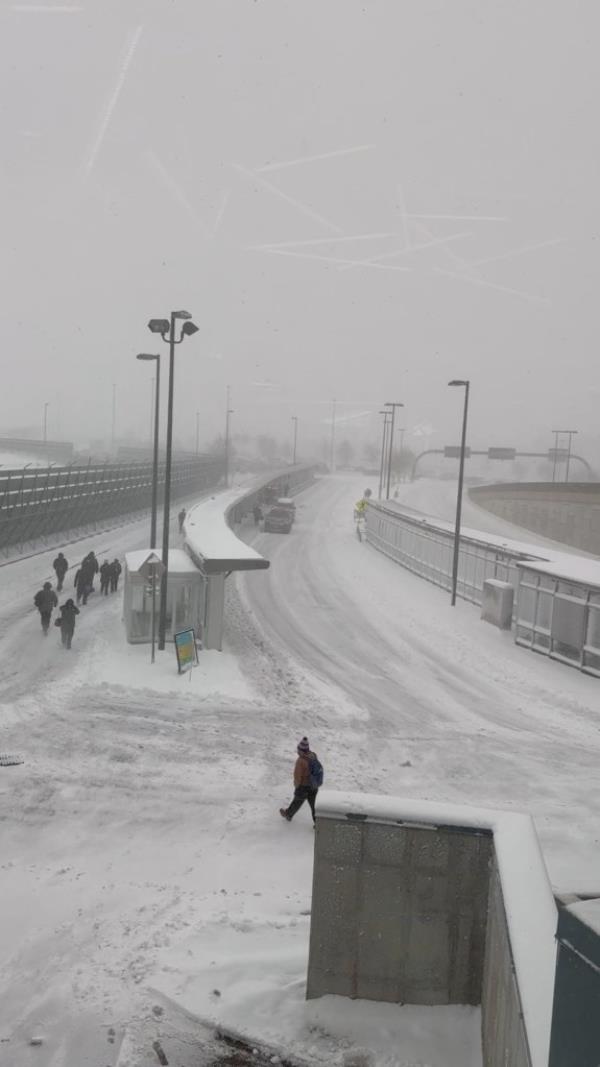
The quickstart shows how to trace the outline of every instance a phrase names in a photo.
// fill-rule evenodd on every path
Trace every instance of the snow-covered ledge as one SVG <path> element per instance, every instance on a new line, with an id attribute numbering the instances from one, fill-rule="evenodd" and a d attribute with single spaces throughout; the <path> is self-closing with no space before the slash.
<path id="1" fill-rule="evenodd" d="M 369 795 L 320 791 L 315 856 L 308 996 L 322 995 L 322 981 L 336 980 L 335 969 L 361 968 L 369 958 L 369 939 L 378 930 L 371 955 L 386 948 L 382 971 L 389 975 L 395 964 L 390 939 L 403 940 L 398 965 L 405 968 L 411 949 L 429 951 L 433 962 L 447 956 L 449 931 L 457 919 L 451 908 L 463 893 L 457 913 L 464 914 L 467 871 L 471 888 L 483 896 L 485 939 L 483 964 L 480 970 L 484 1057 L 489 1043 L 503 1038 L 497 1027 L 498 997 L 515 1001 L 503 1007 L 516 1018 L 522 1012 L 531 1067 L 547 1067 L 556 958 L 555 936 L 557 912 L 535 828 L 530 816 L 480 808 Z M 327 946 L 347 945 L 333 966 L 327 968 Z M 513 965 L 517 988 L 510 989 Z M 515 1042 L 515 1058 L 501 1062 L 520 1062 Z M 418 945 L 421 931 L 428 945 Z M 359 947 L 351 960 L 353 943 Z M 500 994 L 501 973 L 505 982 Z"/>
<path id="2" fill-rule="evenodd" d="M 184 521 L 184 533 L 186 549 L 205 574 L 222 573 L 242 569 L 260 569 L 269 567 L 269 561 L 260 555 L 257 551 L 240 540 L 229 525 L 228 520 L 233 508 L 246 498 L 249 490 L 242 490 L 238 488 L 224 491 L 201 501 L 189 510 Z"/>

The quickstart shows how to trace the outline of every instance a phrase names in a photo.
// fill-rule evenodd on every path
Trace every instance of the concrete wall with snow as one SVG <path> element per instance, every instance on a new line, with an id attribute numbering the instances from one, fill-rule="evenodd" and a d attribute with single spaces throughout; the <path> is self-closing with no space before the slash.
<path id="1" fill-rule="evenodd" d="M 318 820 L 307 997 L 335 994 L 371 1000 L 425 1005 L 458 1004 L 480 1005 L 485 943 L 491 835 L 474 831 L 434 831 L 432 827 L 402 827 L 327 818 Z"/>
<path id="2" fill-rule="evenodd" d="M 505 520 L 555 540 L 593 554 L 600 555 L 600 485 L 592 483 L 553 484 L 543 483 L 523 483 L 473 487 L 468 491 L 473 502 Z"/>
<path id="3" fill-rule="evenodd" d="M 533 822 L 526 816 L 439 803 L 324 791 L 320 795 L 317 816 L 307 998 L 329 994 L 415 1004 L 482 1004 L 482 1047 L 485 1067 L 547 1067 L 556 956 L 556 908 Z"/>
<path id="4" fill-rule="evenodd" d="M 494 855 L 492 860 L 489 889 L 484 972 L 481 994 L 483 1060 L 485 1067 L 530 1067 L 531 1061 L 521 1006 L 521 1001 L 512 956 L 507 918 L 497 860 Z"/>

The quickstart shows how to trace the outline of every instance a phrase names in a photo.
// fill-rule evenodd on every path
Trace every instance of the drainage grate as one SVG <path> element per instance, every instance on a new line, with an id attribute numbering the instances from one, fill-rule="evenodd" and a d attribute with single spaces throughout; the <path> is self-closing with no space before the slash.
<path id="1" fill-rule="evenodd" d="M 8 766 L 19 765 L 24 763 L 24 759 L 16 755 L 0 754 L 0 766 Z"/>

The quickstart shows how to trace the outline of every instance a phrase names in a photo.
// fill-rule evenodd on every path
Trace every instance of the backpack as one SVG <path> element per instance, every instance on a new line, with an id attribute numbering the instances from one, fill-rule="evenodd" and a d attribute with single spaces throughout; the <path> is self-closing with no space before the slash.
<path id="1" fill-rule="evenodd" d="M 311 789 L 318 789 L 323 785 L 324 777 L 324 770 L 322 765 L 315 754 L 311 753 L 308 763 L 309 765 L 309 783 Z"/>

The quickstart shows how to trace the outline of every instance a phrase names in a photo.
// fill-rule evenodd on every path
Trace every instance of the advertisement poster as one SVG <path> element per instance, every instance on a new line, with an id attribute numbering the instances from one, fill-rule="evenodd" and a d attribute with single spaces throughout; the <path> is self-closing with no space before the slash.
<path id="1" fill-rule="evenodd" d="M 175 634 L 174 638 L 179 674 L 184 673 L 192 669 L 198 662 L 197 652 L 195 638 L 195 632 L 192 628 Z"/>

